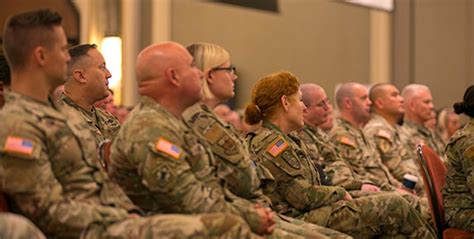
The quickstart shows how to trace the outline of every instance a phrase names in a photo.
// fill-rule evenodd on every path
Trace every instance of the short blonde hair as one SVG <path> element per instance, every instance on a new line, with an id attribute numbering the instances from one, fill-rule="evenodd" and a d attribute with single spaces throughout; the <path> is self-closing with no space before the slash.
<path id="1" fill-rule="evenodd" d="M 218 45 L 209 43 L 201 42 L 191 44 L 187 48 L 188 52 L 193 56 L 194 60 L 194 64 L 203 72 L 207 71 L 220 66 L 230 59 L 229 53 L 222 47 Z M 207 81 L 209 73 L 204 75 L 205 79 L 203 83 L 203 95 L 204 99 L 212 99 L 215 97 L 209 88 Z"/>

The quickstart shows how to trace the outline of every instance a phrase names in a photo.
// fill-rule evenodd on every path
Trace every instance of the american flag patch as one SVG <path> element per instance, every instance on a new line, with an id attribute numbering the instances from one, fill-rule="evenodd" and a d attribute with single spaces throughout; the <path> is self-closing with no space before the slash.
<path id="1" fill-rule="evenodd" d="M 4 151 L 14 153 L 18 153 L 26 155 L 31 155 L 33 151 L 33 141 L 28 139 L 20 138 L 21 137 L 8 136 L 4 146 Z"/>
<path id="2" fill-rule="evenodd" d="M 176 159 L 179 159 L 180 156 L 182 151 L 181 148 L 173 144 L 167 140 L 163 138 L 160 138 L 156 144 L 156 148 L 157 150 L 169 155 L 172 157 Z"/>
<path id="3" fill-rule="evenodd" d="M 288 147 L 288 143 L 284 139 L 280 137 L 267 149 L 267 152 L 271 154 L 273 157 L 277 157 L 280 154 Z"/>

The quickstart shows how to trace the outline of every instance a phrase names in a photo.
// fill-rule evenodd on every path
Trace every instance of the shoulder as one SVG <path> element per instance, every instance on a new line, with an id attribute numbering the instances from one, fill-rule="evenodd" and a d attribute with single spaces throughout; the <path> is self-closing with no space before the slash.
<path id="1" fill-rule="evenodd" d="M 343 127 L 341 126 L 336 126 L 330 133 L 330 138 L 336 145 L 338 144 L 348 146 L 355 148 L 357 147 L 357 141 L 356 137 Z"/>

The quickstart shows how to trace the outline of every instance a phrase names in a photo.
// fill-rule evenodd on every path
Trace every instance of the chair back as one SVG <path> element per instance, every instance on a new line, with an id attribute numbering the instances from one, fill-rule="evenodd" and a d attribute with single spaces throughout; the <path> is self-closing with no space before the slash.
<path id="1" fill-rule="evenodd" d="M 438 238 L 442 238 L 443 230 L 445 229 L 444 212 L 443 200 L 441 191 L 445 184 L 445 178 L 447 171 L 446 167 L 438 155 L 429 147 L 425 145 L 417 145 L 418 163 L 424 181 L 425 189 L 429 201 L 430 207 L 437 232 Z"/>

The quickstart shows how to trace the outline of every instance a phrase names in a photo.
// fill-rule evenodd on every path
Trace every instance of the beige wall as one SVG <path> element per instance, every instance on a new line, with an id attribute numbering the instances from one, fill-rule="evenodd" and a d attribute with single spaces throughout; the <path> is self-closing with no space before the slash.
<path id="1" fill-rule="evenodd" d="M 198 41 L 212 42 L 224 46 L 231 54 L 233 63 L 237 66 L 238 72 L 237 106 L 242 107 L 249 101 L 253 84 L 262 76 L 269 73 L 284 69 L 292 71 L 304 82 L 315 82 L 326 88 L 328 95 L 332 97 L 335 85 L 341 82 L 350 81 L 369 82 L 370 72 L 370 55 L 369 51 L 370 37 L 370 15 L 368 9 L 351 5 L 338 3 L 328 0 L 279 0 L 280 13 L 273 13 L 238 7 L 231 5 L 192 0 L 173 0 L 172 5 L 172 17 L 171 38 L 185 45 Z"/>
<path id="2" fill-rule="evenodd" d="M 453 102 L 460 101 L 467 86 L 474 83 L 473 61 L 474 53 L 473 40 L 474 28 L 474 2 L 470 0 L 419 0 L 415 1 L 405 0 L 397 0 L 396 10 L 394 14 L 394 83 L 401 87 L 410 83 L 419 83 L 427 85 L 431 88 L 436 108 L 451 106 Z"/>

